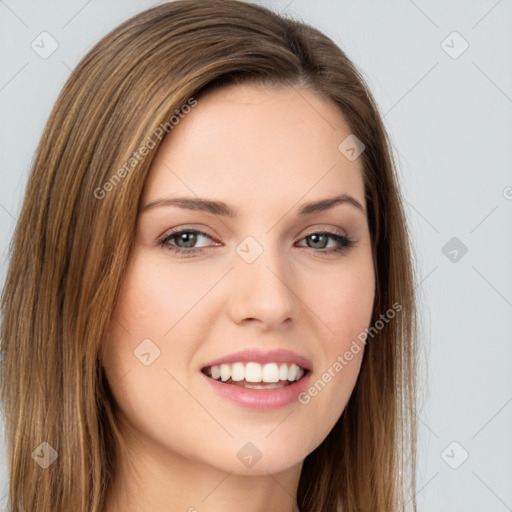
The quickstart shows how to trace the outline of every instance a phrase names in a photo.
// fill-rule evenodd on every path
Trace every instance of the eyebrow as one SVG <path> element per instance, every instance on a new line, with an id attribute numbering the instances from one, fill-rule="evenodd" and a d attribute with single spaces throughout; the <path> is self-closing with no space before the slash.
<path id="1" fill-rule="evenodd" d="M 180 208 L 206 212 L 216 215 L 230 217 L 234 218 L 238 216 L 238 212 L 229 207 L 225 202 L 202 198 L 186 197 L 176 197 L 174 198 L 164 198 L 158 199 L 149 203 L 143 207 L 142 211 L 146 211 L 155 207 L 165 207 L 174 206 Z M 352 205 L 366 215 L 366 212 L 361 203 L 352 196 L 347 194 L 342 194 L 337 196 L 303 204 L 298 211 L 298 216 L 305 216 L 329 210 L 335 206 L 342 204 Z"/>

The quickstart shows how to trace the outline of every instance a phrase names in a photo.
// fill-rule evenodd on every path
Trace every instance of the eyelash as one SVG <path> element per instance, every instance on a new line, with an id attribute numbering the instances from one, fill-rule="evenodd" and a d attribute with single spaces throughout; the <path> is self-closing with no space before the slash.
<path id="1" fill-rule="evenodd" d="M 202 248 L 194 248 L 184 249 L 168 244 L 169 241 L 184 233 L 190 233 L 202 235 L 213 240 L 213 237 L 207 233 L 203 231 L 195 229 L 181 229 L 166 235 L 158 241 L 158 244 L 163 247 L 181 257 L 186 257 L 201 252 Z M 321 231 L 308 234 L 302 240 L 313 235 L 319 235 L 326 236 L 337 242 L 340 246 L 330 249 L 319 249 L 315 251 L 324 254 L 344 253 L 355 245 L 355 241 L 348 236 L 326 231 Z"/>

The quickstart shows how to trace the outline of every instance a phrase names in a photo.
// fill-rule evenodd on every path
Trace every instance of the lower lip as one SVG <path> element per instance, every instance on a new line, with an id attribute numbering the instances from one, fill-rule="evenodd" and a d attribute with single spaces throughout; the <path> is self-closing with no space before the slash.
<path id="1" fill-rule="evenodd" d="M 251 389 L 223 383 L 213 379 L 202 373 L 201 374 L 218 394 L 223 397 L 239 406 L 249 408 L 263 410 L 270 410 L 284 407 L 298 401 L 298 395 L 304 392 L 307 388 L 311 372 L 307 372 L 301 379 L 281 388 L 271 389 Z"/>

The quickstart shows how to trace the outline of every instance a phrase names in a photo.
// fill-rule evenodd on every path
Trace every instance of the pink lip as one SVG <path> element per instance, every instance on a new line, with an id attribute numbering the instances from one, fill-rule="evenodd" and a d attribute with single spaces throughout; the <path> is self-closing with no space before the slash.
<path id="1" fill-rule="evenodd" d="M 234 353 L 218 359 L 209 362 L 202 368 L 223 364 L 229 364 L 237 362 L 255 362 L 262 364 L 274 362 L 279 363 L 294 363 L 307 370 L 312 370 L 312 362 L 307 358 L 297 354 L 292 351 L 281 349 L 266 351 L 259 349 L 249 349 Z"/>
<path id="2" fill-rule="evenodd" d="M 249 389 L 218 381 L 201 372 L 202 377 L 206 380 L 219 395 L 242 407 L 264 410 L 276 409 L 296 402 L 299 395 L 307 389 L 312 370 L 312 364 L 309 359 L 288 350 L 280 349 L 265 351 L 258 349 L 248 349 L 208 362 L 203 368 L 224 364 L 229 364 L 237 362 L 255 362 L 262 364 L 274 362 L 279 363 L 294 363 L 307 371 L 301 379 L 281 388 L 271 389 Z"/>
<path id="3" fill-rule="evenodd" d="M 311 374 L 309 370 L 300 380 L 293 383 L 282 388 L 272 389 L 248 389 L 217 381 L 206 375 L 201 372 L 201 376 L 210 384 L 216 393 L 237 405 L 242 407 L 263 410 L 271 410 L 286 406 L 298 401 L 298 396 L 307 390 Z"/>

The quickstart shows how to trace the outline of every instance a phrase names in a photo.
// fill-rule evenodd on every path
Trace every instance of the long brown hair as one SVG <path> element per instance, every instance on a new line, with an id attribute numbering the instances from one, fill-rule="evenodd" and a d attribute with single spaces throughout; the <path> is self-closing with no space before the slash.
<path id="1" fill-rule="evenodd" d="M 416 305 L 413 286 L 413 261 L 391 146 L 374 100 L 361 74 L 340 48 L 318 30 L 255 5 L 234 0 L 181 0 L 157 6 L 132 17 L 103 38 L 80 62 L 67 81 L 53 109 L 38 146 L 11 249 L 11 259 L 2 299 L 1 354 L 1 397 L 6 418 L 6 436 L 10 469 L 9 506 L 13 512 L 102 512 L 121 442 L 116 420 L 116 407 L 98 359 L 111 321 L 112 313 L 131 247 L 145 176 L 161 141 L 162 126 L 172 138 L 172 116 L 208 90 L 245 81 L 308 88 L 339 108 L 353 133 L 366 145 L 361 157 L 377 286 L 371 325 L 396 304 L 401 311 L 371 338 L 367 345 L 356 387 L 340 419 L 322 444 L 305 458 L 298 490 L 298 504 L 301 512 L 335 512 L 340 504 L 344 512 L 382 512 L 399 510 L 409 501 L 416 511 L 415 495 L 416 447 Z"/>

